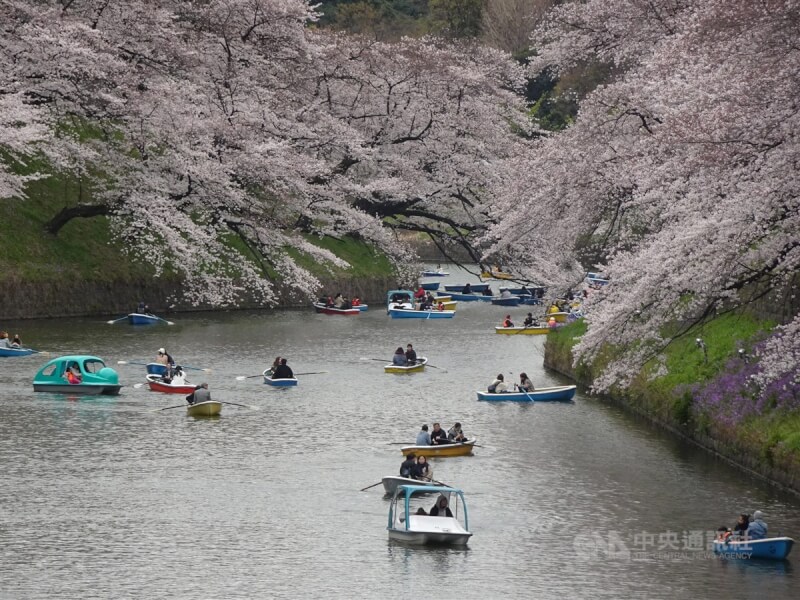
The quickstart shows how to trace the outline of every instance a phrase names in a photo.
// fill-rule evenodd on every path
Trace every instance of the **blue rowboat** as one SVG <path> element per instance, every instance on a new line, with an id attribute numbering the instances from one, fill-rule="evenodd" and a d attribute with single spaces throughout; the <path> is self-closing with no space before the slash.
<path id="1" fill-rule="evenodd" d="M 444 277 L 449 275 L 449 272 L 439 271 L 425 270 L 421 272 L 421 276 L 424 277 Z"/>
<path id="2" fill-rule="evenodd" d="M 518 306 L 520 303 L 520 298 L 516 296 L 513 296 L 508 298 L 492 298 L 490 302 L 494 305 L 507 306 Z"/>
<path id="3" fill-rule="evenodd" d="M 133 325 L 149 325 L 156 324 L 164 320 L 154 315 L 137 313 L 131 313 L 127 315 L 129 323 Z"/>
<path id="4" fill-rule="evenodd" d="M 477 391 L 478 400 L 487 401 L 515 401 L 522 402 L 545 401 L 570 401 L 574 396 L 576 392 L 576 385 L 570 385 L 566 386 L 558 386 L 538 389 L 532 392 L 518 392 L 492 393 Z"/>
<path id="5" fill-rule="evenodd" d="M 474 292 L 480 293 L 490 288 L 488 283 L 479 283 L 477 284 L 470 284 L 471 290 Z M 466 284 L 462 285 L 454 285 L 445 285 L 444 287 L 446 291 L 451 292 L 462 292 Z"/>
<path id="6" fill-rule="evenodd" d="M 102 359 L 93 356 L 83 355 L 67 355 L 50 360 L 36 374 L 33 381 L 34 391 L 45 392 L 64 393 L 78 395 L 115 395 L 119 393 L 121 386 L 116 371 L 106 366 Z M 66 377 L 66 371 L 73 366 L 79 370 L 81 382 L 70 384 Z"/>
<path id="7" fill-rule="evenodd" d="M 147 375 L 157 375 L 162 376 L 167 373 L 167 366 L 160 363 L 147 363 L 146 365 Z"/>
<path id="8" fill-rule="evenodd" d="M 32 349 L 20 348 L 0 348 L 0 357 L 16 357 L 27 356 L 34 353 L 38 353 L 38 351 Z"/>
<path id="9" fill-rule="evenodd" d="M 545 288 L 539 286 L 535 287 L 530 287 L 524 286 L 520 288 L 515 288 L 503 286 L 499 287 L 500 292 L 507 290 L 513 295 L 524 296 L 531 296 L 531 295 L 539 297 L 544 294 Z"/>
<path id="10" fill-rule="evenodd" d="M 436 281 L 438 282 L 422 283 L 418 284 L 425 290 L 430 291 L 434 291 L 438 290 L 440 283 L 440 282 Z"/>
<path id="11" fill-rule="evenodd" d="M 276 387 L 292 387 L 298 385 L 298 380 L 294 378 L 273 379 L 271 376 L 271 369 L 266 369 L 263 373 L 264 384 Z"/>
<path id="12" fill-rule="evenodd" d="M 356 308 L 360 311 L 363 312 L 368 310 L 368 305 L 366 304 L 360 304 L 355 306 L 352 308 Z"/>
<path id="13" fill-rule="evenodd" d="M 754 558 L 760 559 L 783 560 L 787 558 L 792 548 L 794 540 L 788 537 L 779 537 L 756 540 L 728 541 L 715 541 L 713 545 L 714 552 L 725 558 L 748 559 Z"/>
<path id="14" fill-rule="evenodd" d="M 404 318 L 427 319 L 444 319 L 451 318 L 455 315 L 455 310 L 440 310 L 436 309 L 430 310 L 419 310 L 400 308 L 391 308 L 387 311 L 392 318 Z"/>
<path id="15" fill-rule="evenodd" d="M 449 292 L 448 294 L 452 299 L 452 300 L 468 302 L 490 302 L 493 298 L 493 296 L 484 296 L 480 294 L 465 294 L 454 292 Z"/>

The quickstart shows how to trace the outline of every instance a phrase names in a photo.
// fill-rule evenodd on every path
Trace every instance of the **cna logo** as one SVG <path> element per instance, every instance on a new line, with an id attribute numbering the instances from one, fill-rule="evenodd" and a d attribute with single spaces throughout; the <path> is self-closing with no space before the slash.
<path id="1" fill-rule="evenodd" d="M 630 560 L 631 556 L 631 552 L 616 530 L 604 533 L 596 532 L 591 532 L 576 535 L 573 541 L 573 546 L 578 556 L 588 560 L 605 559 Z"/>

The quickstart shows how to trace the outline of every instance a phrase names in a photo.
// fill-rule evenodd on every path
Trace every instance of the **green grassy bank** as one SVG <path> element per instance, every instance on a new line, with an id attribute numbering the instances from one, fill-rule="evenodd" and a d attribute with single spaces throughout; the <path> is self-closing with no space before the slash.
<path id="1" fill-rule="evenodd" d="M 627 390 L 613 390 L 599 398 L 622 406 L 701 445 L 740 466 L 800 494 L 800 409 L 783 407 L 772 398 L 758 403 L 750 399 L 752 392 L 747 388 L 744 368 L 751 368 L 738 357 L 739 348 L 751 349 L 775 324 L 771 322 L 759 320 L 747 314 L 729 314 L 704 324 L 669 346 L 665 352 L 668 374 L 651 380 L 645 371 L 638 374 Z M 572 349 L 586 330 L 585 322 L 576 322 L 548 334 L 545 353 L 545 365 L 569 376 L 588 388 L 614 350 L 609 348 L 605 356 L 592 363 L 573 366 Z M 697 337 L 704 339 L 708 354 L 707 359 L 694 342 Z M 711 405 L 710 398 L 725 407 L 725 413 Z M 748 409 L 736 414 L 737 403 Z"/>

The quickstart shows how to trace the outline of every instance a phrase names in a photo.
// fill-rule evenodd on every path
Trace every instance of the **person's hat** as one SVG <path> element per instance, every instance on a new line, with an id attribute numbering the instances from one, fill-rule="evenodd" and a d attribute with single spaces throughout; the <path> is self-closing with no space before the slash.
<path id="1" fill-rule="evenodd" d="M 158 353 L 163 354 L 165 354 L 165 349 L 163 347 L 158 349 Z"/>
<path id="2" fill-rule="evenodd" d="M 761 510 L 757 510 L 753 513 L 753 517 L 755 520 L 762 519 L 764 515 Z"/>

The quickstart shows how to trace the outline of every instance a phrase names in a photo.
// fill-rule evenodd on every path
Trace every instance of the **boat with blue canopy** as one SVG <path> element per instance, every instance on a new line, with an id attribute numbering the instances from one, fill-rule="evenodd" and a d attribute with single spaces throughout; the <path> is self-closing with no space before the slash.
<path id="1" fill-rule="evenodd" d="M 794 541 L 791 537 L 777 537 L 754 540 L 718 540 L 714 542 L 713 547 L 714 552 L 724 558 L 745 559 L 758 559 L 783 560 L 787 558 L 792 548 Z"/>
<path id="2" fill-rule="evenodd" d="M 83 355 L 67 355 L 50 360 L 35 375 L 33 383 L 34 391 L 87 395 L 117 395 L 121 388 L 117 372 L 113 369 L 106 366 L 103 360 L 95 356 Z M 69 375 L 68 371 L 76 375 Z"/>
<path id="3" fill-rule="evenodd" d="M 463 546 L 467 544 L 472 534 L 469 530 L 468 511 L 462 490 L 444 486 L 398 485 L 392 497 L 389 508 L 387 528 L 389 539 L 417 545 L 444 545 Z M 439 493 L 433 506 L 426 510 L 423 504 L 430 505 L 430 498 L 423 497 L 432 493 Z"/>
<path id="4" fill-rule="evenodd" d="M 550 402 L 554 401 L 567 402 L 572 400 L 576 392 L 576 385 L 568 385 L 566 386 L 557 386 L 537 389 L 531 392 L 522 392 L 522 391 L 498 393 L 493 393 L 477 391 L 477 399 L 483 401 L 510 401 L 523 402 L 546 401 Z"/>

